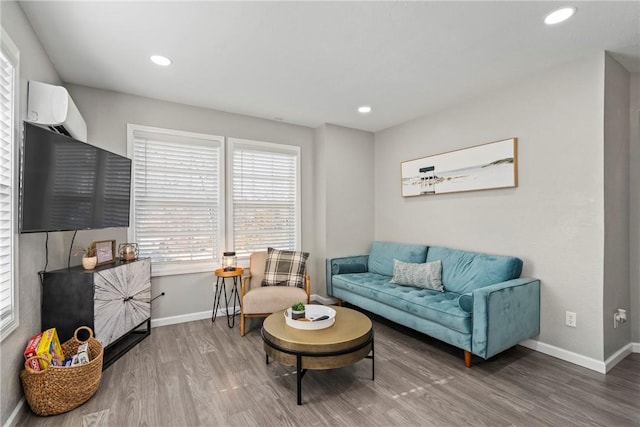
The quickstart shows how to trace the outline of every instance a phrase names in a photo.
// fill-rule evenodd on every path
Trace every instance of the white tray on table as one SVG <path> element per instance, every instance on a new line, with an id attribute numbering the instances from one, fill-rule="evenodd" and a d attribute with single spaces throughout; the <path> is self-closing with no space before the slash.
<path id="1" fill-rule="evenodd" d="M 324 329 L 332 326 L 335 322 L 336 311 L 329 307 L 322 305 L 305 305 L 305 320 L 294 320 L 291 316 L 291 308 L 289 307 L 284 313 L 286 324 L 291 327 L 303 330 L 315 330 Z M 326 315 L 330 317 L 328 319 L 316 321 L 313 320 Z"/>

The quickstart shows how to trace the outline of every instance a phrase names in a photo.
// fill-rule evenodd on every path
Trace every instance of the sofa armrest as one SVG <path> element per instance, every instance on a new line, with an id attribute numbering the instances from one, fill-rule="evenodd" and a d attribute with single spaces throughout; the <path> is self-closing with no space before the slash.
<path id="1" fill-rule="evenodd" d="M 519 278 L 473 290 L 473 324 L 472 353 L 482 357 L 486 359 L 507 349 L 526 339 L 531 338 L 539 334 L 540 330 L 540 280 L 531 278 Z"/>
<path id="2" fill-rule="evenodd" d="M 332 276 L 336 274 L 340 274 L 341 265 L 347 265 L 346 270 L 350 271 L 356 264 L 360 264 L 364 265 L 364 271 L 368 271 L 368 254 L 366 255 L 359 255 L 330 258 L 326 258 L 326 288 L 328 296 L 333 296 L 333 289 Z"/>

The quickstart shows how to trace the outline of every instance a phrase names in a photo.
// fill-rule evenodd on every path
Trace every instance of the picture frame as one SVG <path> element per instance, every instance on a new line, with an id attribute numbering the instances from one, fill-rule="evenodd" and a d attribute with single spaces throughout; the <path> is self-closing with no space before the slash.
<path id="1" fill-rule="evenodd" d="M 401 192 L 403 197 L 440 194 L 514 187 L 518 186 L 517 165 L 517 138 L 512 138 L 439 154 L 401 162 Z"/>
<path id="2" fill-rule="evenodd" d="M 92 246 L 94 251 L 97 257 L 97 266 L 101 265 L 113 263 L 115 262 L 116 249 L 115 248 L 116 240 L 105 240 L 103 241 L 98 241 L 92 242 Z"/>

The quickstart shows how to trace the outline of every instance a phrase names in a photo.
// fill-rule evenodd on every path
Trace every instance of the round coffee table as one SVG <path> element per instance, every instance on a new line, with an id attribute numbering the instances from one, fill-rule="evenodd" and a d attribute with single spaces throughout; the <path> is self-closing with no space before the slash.
<path id="1" fill-rule="evenodd" d="M 308 369 L 317 370 L 338 368 L 351 365 L 365 358 L 372 359 L 372 380 L 375 380 L 374 347 L 374 336 L 371 320 L 363 314 L 351 309 L 340 307 L 333 307 L 336 311 L 335 324 L 329 328 L 318 330 L 302 330 L 291 327 L 286 324 L 283 311 L 279 311 L 268 316 L 263 323 L 262 334 L 266 356 L 266 363 L 269 364 L 269 357 L 287 366 L 295 366 L 297 375 L 297 404 L 301 406 L 301 381 Z"/>

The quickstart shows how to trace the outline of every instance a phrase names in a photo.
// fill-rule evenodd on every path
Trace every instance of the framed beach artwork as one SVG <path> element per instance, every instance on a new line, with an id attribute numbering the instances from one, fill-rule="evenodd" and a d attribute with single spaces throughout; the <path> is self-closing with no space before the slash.
<path id="1" fill-rule="evenodd" d="M 491 189 L 513 187 L 517 187 L 517 138 L 513 138 L 407 161 L 401 163 L 401 174 L 402 196 L 405 197 Z"/>

